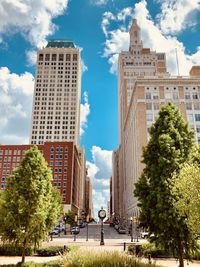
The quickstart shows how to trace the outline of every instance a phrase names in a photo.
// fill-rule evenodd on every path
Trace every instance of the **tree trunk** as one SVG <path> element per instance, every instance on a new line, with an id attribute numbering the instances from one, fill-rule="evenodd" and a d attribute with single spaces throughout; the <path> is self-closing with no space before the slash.
<path id="1" fill-rule="evenodd" d="M 179 260 L 179 267 L 184 267 L 184 261 L 183 257 L 180 257 Z"/>
<path id="2" fill-rule="evenodd" d="M 179 267 L 184 267 L 184 260 L 183 256 L 184 252 L 183 254 L 183 247 L 182 242 L 183 241 L 179 240 Z"/>
<path id="3" fill-rule="evenodd" d="M 22 254 L 22 261 L 20 262 L 24 263 L 25 261 L 26 245 L 26 238 L 25 238 L 23 243 Z"/>

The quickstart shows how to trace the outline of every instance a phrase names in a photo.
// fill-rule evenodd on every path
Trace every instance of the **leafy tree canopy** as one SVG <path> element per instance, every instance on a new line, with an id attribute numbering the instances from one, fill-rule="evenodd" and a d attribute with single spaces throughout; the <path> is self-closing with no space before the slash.
<path id="1" fill-rule="evenodd" d="M 186 222 L 188 226 L 194 234 L 200 234 L 200 167 L 196 164 L 191 164 L 191 162 L 183 165 L 185 166 L 181 169 L 178 180 L 176 176 L 174 178 L 173 194 L 177 196 L 177 198 L 174 202 L 174 205 L 178 210 L 182 216 L 186 218 Z"/>
<path id="2" fill-rule="evenodd" d="M 15 169 L 7 181 L 7 187 L 2 196 L 0 208 L 0 233 L 4 242 L 11 242 L 22 245 L 24 247 L 24 251 L 27 246 L 35 246 L 39 245 L 39 241 L 45 239 L 47 236 L 49 231 L 52 229 L 61 213 L 61 199 L 60 195 L 52 186 L 52 175 L 51 170 L 48 166 L 41 153 L 37 147 L 33 147 L 27 151 L 18 168 Z M 23 254 L 22 261 L 25 260 Z"/>
<path id="3" fill-rule="evenodd" d="M 69 210 L 66 214 L 65 212 L 65 217 L 66 223 L 67 223 L 71 226 L 74 224 L 75 220 L 75 213 L 73 211 Z"/>
<path id="4" fill-rule="evenodd" d="M 174 172 L 178 175 L 182 166 L 188 159 L 193 146 L 194 133 L 188 127 L 188 125 L 177 108 L 173 104 L 169 103 L 161 108 L 158 118 L 151 128 L 150 133 L 150 140 L 143 152 L 143 157 L 144 169 L 142 174 L 135 186 L 134 194 L 138 199 L 138 205 L 141 209 L 140 218 L 141 225 L 149 230 L 150 234 L 153 233 L 156 243 L 162 245 L 164 249 L 171 252 L 180 258 L 180 266 L 183 266 L 183 253 L 187 258 L 189 255 L 190 249 L 194 248 L 194 243 L 190 232 L 184 219 L 173 205 L 175 196 L 172 190 L 172 179 Z"/>

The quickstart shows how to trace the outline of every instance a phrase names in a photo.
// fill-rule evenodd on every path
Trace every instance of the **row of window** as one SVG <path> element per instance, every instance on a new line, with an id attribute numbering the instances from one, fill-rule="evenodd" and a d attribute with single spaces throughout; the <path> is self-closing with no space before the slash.
<path id="1" fill-rule="evenodd" d="M 39 61 L 44 61 L 42 60 L 48 61 L 52 60 L 53 61 L 64 61 L 62 60 L 70 61 L 72 59 L 73 61 L 77 61 L 78 57 L 78 55 L 76 54 L 50 54 L 46 53 L 48 54 L 41 54 L 43 53 L 39 54 Z"/>
<path id="2" fill-rule="evenodd" d="M 174 91 L 169 92 L 165 91 L 165 95 L 164 98 L 167 99 L 173 99 L 175 100 L 179 98 L 179 96 L 178 92 L 172 92 Z M 145 98 L 149 100 L 152 99 L 159 99 L 159 93 L 157 92 L 146 92 L 145 97 Z M 199 98 L 198 93 L 196 92 L 186 92 L 185 95 L 185 99 L 189 100 L 190 99 L 194 99 L 194 100 Z"/>

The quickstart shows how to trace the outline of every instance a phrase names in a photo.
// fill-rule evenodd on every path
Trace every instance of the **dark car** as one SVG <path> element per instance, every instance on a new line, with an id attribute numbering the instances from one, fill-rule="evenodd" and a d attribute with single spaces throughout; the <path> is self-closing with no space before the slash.
<path id="1" fill-rule="evenodd" d="M 75 227 L 72 227 L 71 232 L 71 234 L 75 234 L 75 235 L 79 234 L 80 230 L 81 229 L 77 226 L 73 226 Z"/>
<path id="2" fill-rule="evenodd" d="M 118 229 L 118 233 L 121 234 L 126 234 L 126 229 L 122 227 L 119 227 Z"/>

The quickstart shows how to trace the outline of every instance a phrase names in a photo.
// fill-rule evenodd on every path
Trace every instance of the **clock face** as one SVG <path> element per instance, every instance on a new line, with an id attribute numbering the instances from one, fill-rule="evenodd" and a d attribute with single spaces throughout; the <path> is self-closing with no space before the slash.
<path id="1" fill-rule="evenodd" d="M 106 211 L 104 210 L 100 210 L 99 213 L 99 217 L 101 218 L 105 218 L 106 216 Z"/>

